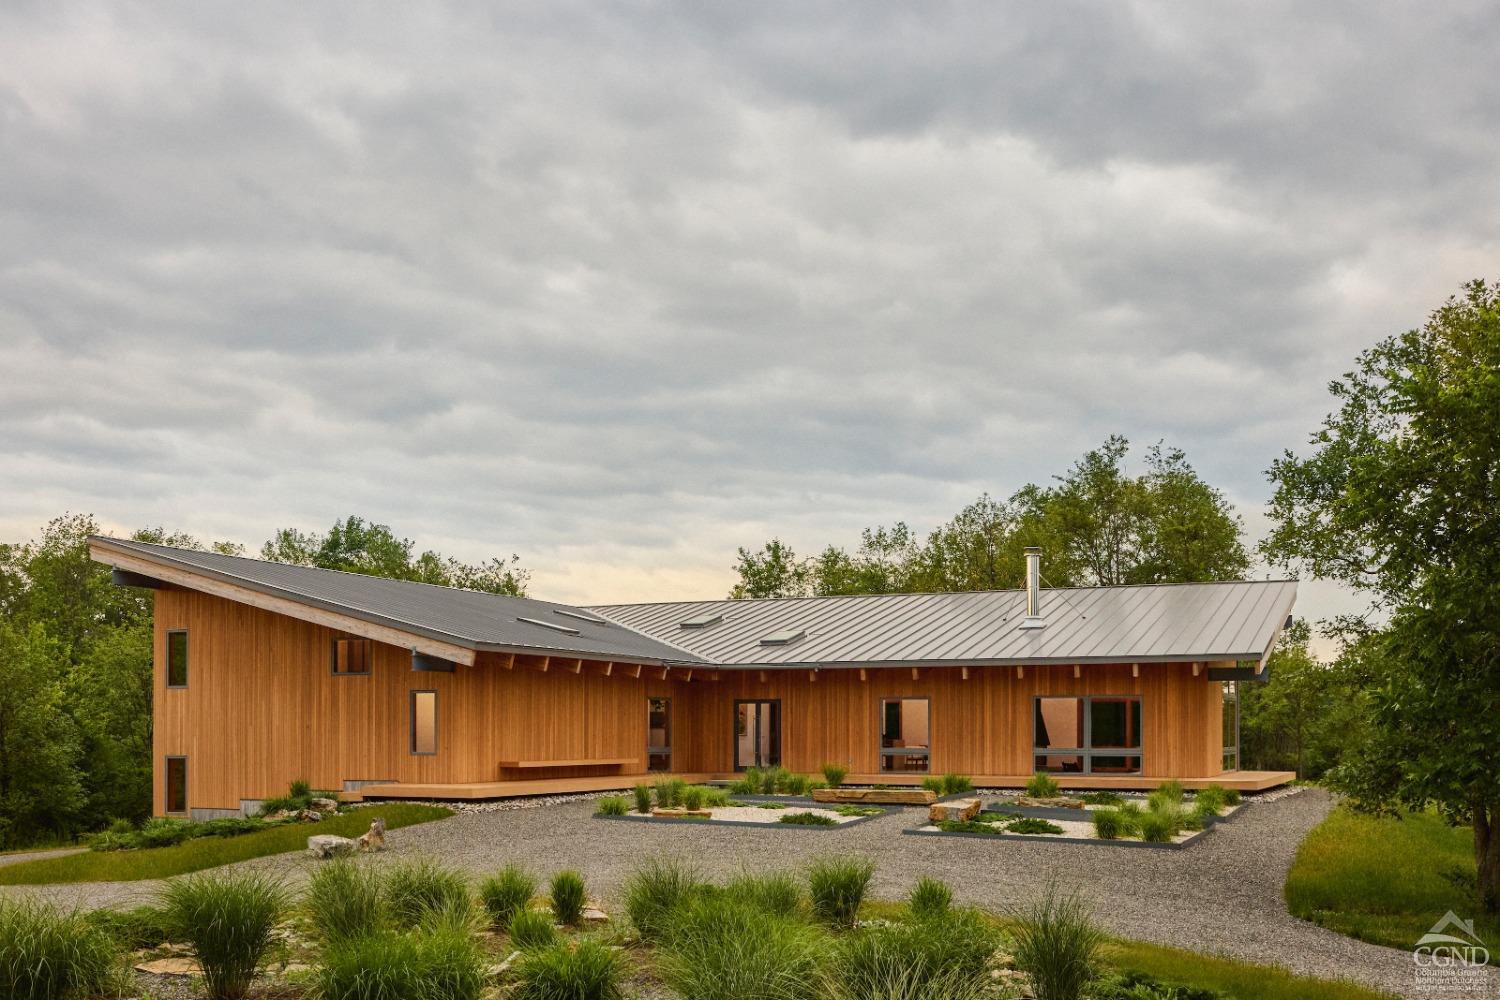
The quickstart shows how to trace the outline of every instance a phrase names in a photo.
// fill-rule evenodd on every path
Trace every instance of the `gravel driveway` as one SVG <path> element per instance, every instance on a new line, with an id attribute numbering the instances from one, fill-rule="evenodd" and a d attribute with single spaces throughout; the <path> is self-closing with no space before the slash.
<path id="1" fill-rule="evenodd" d="M 715 824 L 653 825 L 592 820 L 592 803 L 580 801 L 542 808 L 472 814 L 391 832 L 384 861 L 423 853 L 482 874 L 514 859 L 544 875 L 564 867 L 578 868 L 605 903 L 616 904 L 619 886 L 641 857 L 658 852 L 687 856 L 712 873 L 795 865 L 817 854 L 859 852 L 877 859 L 876 897 L 899 899 L 919 876 L 932 875 L 950 883 L 961 900 L 1000 911 L 1028 898 L 1050 879 L 1077 889 L 1093 903 L 1099 920 L 1120 935 L 1287 967 L 1296 972 L 1328 978 L 1341 977 L 1412 996 L 1413 968 L 1409 953 L 1359 942 L 1290 917 L 1280 892 L 1297 844 L 1331 809 L 1327 792 L 1310 789 L 1275 801 L 1253 803 L 1244 813 L 1180 852 L 1084 845 L 902 836 L 901 830 L 917 825 L 922 814 L 912 809 L 839 830 L 741 828 Z M 4 891 L 40 895 L 72 906 L 128 905 L 148 899 L 158 889 L 155 883 L 97 883 Z M 310 860 L 299 854 L 248 861 L 242 866 L 285 873 L 293 882 L 303 879 Z M 1491 972 L 1491 995 L 1500 996 L 1500 974 Z"/>

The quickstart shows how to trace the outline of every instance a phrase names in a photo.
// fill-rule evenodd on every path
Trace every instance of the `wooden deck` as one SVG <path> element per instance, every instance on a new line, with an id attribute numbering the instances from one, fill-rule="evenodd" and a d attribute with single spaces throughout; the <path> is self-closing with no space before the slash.
<path id="1" fill-rule="evenodd" d="M 693 783 L 733 780 L 737 774 L 689 774 L 603 775 L 583 777 L 444 784 L 395 783 L 369 786 L 340 794 L 341 801 L 358 802 L 373 799 L 424 799 L 472 801 L 531 796 L 626 790 L 641 782 L 650 783 L 667 776 Z M 1295 781 L 1296 773 L 1281 771 L 1234 771 L 1211 777 L 1178 779 L 1185 788 L 1193 789 L 1215 784 L 1245 792 L 1264 791 Z M 1134 776 L 1085 776 L 1060 774 L 1054 776 L 1061 788 L 1148 790 L 1160 784 L 1163 779 Z M 844 782 L 850 785 L 919 785 L 926 774 L 850 774 Z M 1021 788 L 1030 780 L 1031 775 L 975 775 L 970 778 L 980 788 Z"/>

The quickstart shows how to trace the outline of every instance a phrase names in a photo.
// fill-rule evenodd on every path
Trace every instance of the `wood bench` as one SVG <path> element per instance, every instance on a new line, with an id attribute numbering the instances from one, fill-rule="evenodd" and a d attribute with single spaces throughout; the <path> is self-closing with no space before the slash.
<path id="1" fill-rule="evenodd" d="M 617 768 L 638 763 L 639 758 L 590 758 L 584 759 L 520 760 L 501 760 L 498 766 L 503 770 L 520 770 L 589 767 L 602 767 Z"/>

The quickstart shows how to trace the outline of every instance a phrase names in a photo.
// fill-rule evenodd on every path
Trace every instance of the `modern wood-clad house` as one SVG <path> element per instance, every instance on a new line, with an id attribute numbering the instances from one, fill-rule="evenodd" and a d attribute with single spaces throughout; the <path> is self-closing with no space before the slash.
<path id="1" fill-rule="evenodd" d="M 1257 790 L 1291 779 L 1290 773 L 1238 771 L 1237 684 L 1264 679 L 1266 658 L 1295 601 L 1295 582 L 1271 581 L 1041 590 L 1033 553 L 1027 590 L 615 605 L 584 608 L 96 537 L 91 556 L 113 567 L 117 584 L 155 588 L 155 812 L 201 816 L 238 813 L 300 778 L 350 797 L 477 798 L 627 787 L 658 771 L 704 780 L 767 764 L 813 773 L 824 762 L 842 763 L 856 782 L 916 783 L 929 773 L 962 772 L 984 785 L 1018 785 L 1039 769 L 1074 787 L 1149 787 L 1167 777 Z"/>

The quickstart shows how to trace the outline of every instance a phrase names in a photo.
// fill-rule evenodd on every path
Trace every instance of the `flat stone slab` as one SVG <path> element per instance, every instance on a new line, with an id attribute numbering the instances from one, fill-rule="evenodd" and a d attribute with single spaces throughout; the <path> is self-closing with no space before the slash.
<path id="1" fill-rule="evenodd" d="M 824 802 L 863 804 L 930 805 L 937 801 L 938 795 L 930 790 L 907 788 L 902 789 L 842 788 L 813 789 L 812 797 L 815 801 Z"/>
<path id="2" fill-rule="evenodd" d="M 694 817 L 699 818 L 712 818 L 712 813 L 707 810 L 692 810 L 668 808 L 669 809 L 653 808 L 652 815 L 657 817 L 674 818 Z"/>
<path id="3" fill-rule="evenodd" d="M 977 797 L 934 803 L 929 806 L 929 821 L 935 823 L 946 821 L 954 821 L 961 822 L 971 820 L 981 812 L 981 801 Z"/>
<path id="4" fill-rule="evenodd" d="M 155 975 L 179 977 L 197 977 L 202 975 L 201 969 L 196 959 L 184 957 L 167 957 L 139 963 L 134 966 L 135 970 L 145 973 Z"/>

